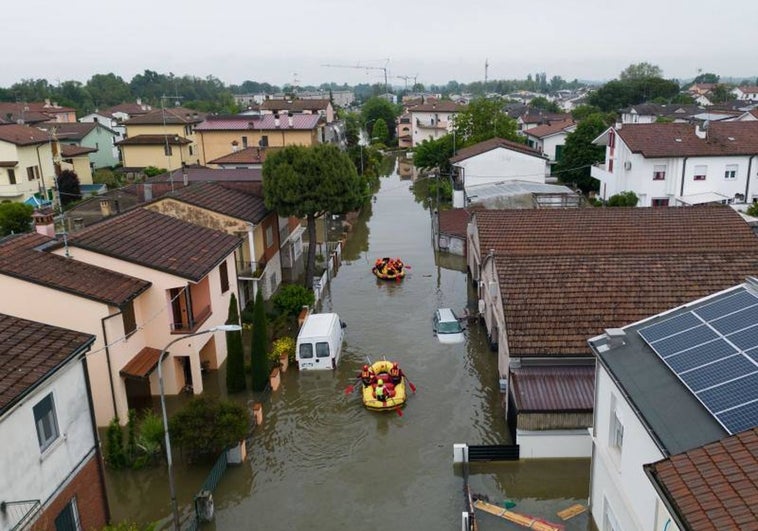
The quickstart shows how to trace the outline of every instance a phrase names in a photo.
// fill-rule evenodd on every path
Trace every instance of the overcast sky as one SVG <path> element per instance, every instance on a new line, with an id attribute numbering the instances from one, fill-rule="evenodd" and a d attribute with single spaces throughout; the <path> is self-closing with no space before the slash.
<path id="1" fill-rule="evenodd" d="M 115 73 L 127 80 L 146 69 L 179 75 L 215 76 L 228 84 L 251 80 L 283 85 L 297 80 L 299 84 L 383 82 L 383 71 L 321 66 L 328 64 L 388 67 L 391 83 L 401 86 L 406 82 L 394 76 L 416 76 L 421 84 L 484 80 L 485 60 L 489 62 L 489 79 L 525 78 L 528 73 L 543 72 L 569 79 L 610 80 L 631 63 L 646 61 L 662 67 L 665 78 L 693 78 L 700 70 L 725 76 L 750 77 L 758 75 L 755 47 L 758 0 L 734 0 L 728 3 L 711 0 L 549 0 L 535 1 L 491 0 L 456 1 L 450 0 L 307 0 L 218 2 L 197 0 L 72 0 L 65 2 L 27 0 L 3 2 L 0 63 L 0 86 L 6 87 L 25 78 L 47 78 L 51 83 L 72 79 L 84 82 L 95 73 Z"/>

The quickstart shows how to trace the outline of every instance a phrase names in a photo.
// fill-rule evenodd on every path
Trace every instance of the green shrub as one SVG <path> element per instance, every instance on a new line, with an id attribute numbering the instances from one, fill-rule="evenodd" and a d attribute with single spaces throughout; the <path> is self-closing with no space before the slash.
<path id="1" fill-rule="evenodd" d="M 123 433 L 117 417 L 114 417 L 107 428 L 106 438 L 107 442 L 105 451 L 107 463 L 113 468 L 118 469 L 125 467 L 127 464 L 127 459 L 124 451 L 123 442 Z"/>
<path id="2" fill-rule="evenodd" d="M 296 342 L 294 338 L 287 336 L 276 339 L 273 343 L 273 347 L 272 352 L 275 356 L 277 360 L 283 355 L 287 356 L 290 362 L 295 362 L 295 354 Z"/>
<path id="3" fill-rule="evenodd" d="M 315 298 L 314 292 L 299 284 L 288 284 L 282 286 L 272 298 L 272 301 L 277 310 L 287 315 L 297 316 L 303 306 L 310 306 L 314 304 Z"/>
<path id="4" fill-rule="evenodd" d="M 267 353 L 268 336 L 267 329 L 267 324 L 262 295 L 259 289 L 255 300 L 251 344 L 251 361 L 252 387 L 253 391 L 263 391 L 267 385 L 270 369 Z"/>
<path id="5" fill-rule="evenodd" d="M 747 209 L 746 214 L 753 217 L 758 217 L 758 203 L 752 203 Z"/>
<path id="6" fill-rule="evenodd" d="M 229 393 L 234 393 L 246 390 L 246 376 L 244 370 L 244 356 L 241 331 L 233 331 L 231 332 L 226 332 L 227 352 L 226 385 Z M 228 315 L 226 324 L 231 325 L 240 325 L 239 319 L 236 295 L 231 294 Z"/>
<path id="7" fill-rule="evenodd" d="M 248 417 L 244 407 L 234 402 L 203 396 L 198 396 L 191 399 L 189 403 L 170 420 L 170 432 L 172 438 L 189 459 L 204 455 L 215 455 L 244 439 L 249 431 Z"/>

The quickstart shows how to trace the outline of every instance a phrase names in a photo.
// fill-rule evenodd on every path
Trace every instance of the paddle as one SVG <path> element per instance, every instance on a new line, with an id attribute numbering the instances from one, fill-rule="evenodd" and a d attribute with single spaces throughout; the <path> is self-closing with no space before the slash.
<path id="1" fill-rule="evenodd" d="M 361 380 L 361 379 L 362 378 L 358 377 L 355 383 L 348 386 L 345 390 L 345 395 L 349 395 L 350 394 L 354 391 L 355 387 Z"/>
<path id="2" fill-rule="evenodd" d="M 413 392 L 414 394 L 416 391 L 416 386 L 404 375 L 405 380 L 408 382 L 410 388 Z"/>
<path id="3" fill-rule="evenodd" d="M 395 409 L 399 417 L 403 417 L 403 413 L 399 406 L 398 408 Z"/>

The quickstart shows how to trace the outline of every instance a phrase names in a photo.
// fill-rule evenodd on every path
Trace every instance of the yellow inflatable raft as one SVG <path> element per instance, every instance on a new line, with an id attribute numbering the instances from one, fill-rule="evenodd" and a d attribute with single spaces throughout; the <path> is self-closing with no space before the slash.
<path id="1" fill-rule="evenodd" d="M 394 411 L 404 406 L 407 397 L 406 390 L 406 381 L 405 376 L 401 377 L 401 381 L 395 385 L 392 384 L 389 372 L 392 367 L 393 362 L 383 360 L 373 363 L 371 367 L 376 377 L 375 381 L 370 385 L 362 387 L 362 397 L 364 405 L 367 409 L 377 411 Z M 385 387 L 385 393 L 389 396 L 384 400 L 377 400 L 375 393 L 378 380 L 382 380 Z"/>
<path id="2" fill-rule="evenodd" d="M 385 257 L 376 260 L 375 264 L 372 268 L 372 272 L 378 278 L 384 280 L 394 280 L 398 281 L 405 277 L 406 273 L 404 267 L 404 263 L 398 258 L 394 258 Z"/>

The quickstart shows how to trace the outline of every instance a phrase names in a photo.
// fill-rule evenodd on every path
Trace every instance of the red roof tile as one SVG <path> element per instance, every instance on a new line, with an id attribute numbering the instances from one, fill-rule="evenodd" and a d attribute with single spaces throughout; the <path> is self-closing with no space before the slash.
<path id="1" fill-rule="evenodd" d="M 645 471 L 658 490 L 673 509 L 684 528 L 702 531 L 730 529 L 758 530 L 758 427 L 715 442 L 644 466 Z"/>
<path id="2" fill-rule="evenodd" d="M 472 157 L 498 148 L 502 148 L 516 151 L 544 159 L 544 157 L 540 152 L 529 147 L 523 144 L 500 138 L 494 138 L 473 145 L 460 150 L 455 156 L 449 159 L 452 164 L 465 160 Z"/>
<path id="3" fill-rule="evenodd" d="M 94 122 L 77 122 L 75 123 L 51 123 L 39 124 L 38 127 L 47 131 L 55 130 L 56 137 L 60 140 L 81 140 L 92 131 L 97 128 L 98 123 Z"/>
<path id="4" fill-rule="evenodd" d="M 156 109 L 140 115 L 134 116 L 124 122 L 127 125 L 157 125 L 170 124 L 174 125 L 179 124 L 193 124 L 202 122 L 206 115 L 206 113 L 199 112 L 195 110 L 178 107 L 174 107 L 169 109 Z"/>
<path id="5" fill-rule="evenodd" d="M 94 341 L 95 336 L 6 315 L 0 313 L 0 415 L 4 414 L 25 395 L 55 373 L 60 367 L 77 354 L 87 351 Z"/>
<path id="6" fill-rule="evenodd" d="M 292 100 L 270 99 L 262 102 L 260 106 L 260 110 L 279 111 L 290 111 L 297 112 L 326 110 L 330 103 L 330 99 L 306 99 Z"/>
<path id="7" fill-rule="evenodd" d="M 467 230 L 467 226 L 470 218 L 467 210 L 462 208 L 456 208 L 452 209 L 439 211 L 439 227 L 440 233 L 466 238 Z"/>
<path id="8" fill-rule="evenodd" d="M 740 216 L 729 207 L 692 207 L 663 209 L 628 208 L 496 211 L 478 211 L 474 213 L 482 254 L 494 248 L 504 311 L 510 355 L 519 357 L 591 356 L 587 339 L 601 333 L 604 328 L 624 326 L 742 282 L 746 276 L 758 275 L 758 240 Z"/>
<path id="9" fill-rule="evenodd" d="M 297 114 L 286 116 L 283 115 L 278 117 L 272 114 L 258 116 L 250 116 L 242 115 L 209 117 L 202 123 L 197 126 L 195 130 L 200 132 L 211 131 L 252 131 L 275 130 L 312 130 L 317 126 L 321 117 L 316 114 Z M 292 125 L 289 124 L 292 119 Z"/>
<path id="10" fill-rule="evenodd" d="M 733 122 L 711 122 L 708 127 L 706 138 L 698 138 L 695 125 L 679 123 L 627 124 L 616 131 L 618 135 L 633 153 L 641 153 L 645 158 L 667 157 L 735 155 L 754 155 L 758 150 L 758 121 L 737 121 Z"/>
<path id="11" fill-rule="evenodd" d="M 409 113 L 430 112 L 446 112 L 450 113 L 455 112 L 460 112 L 466 109 L 466 105 L 461 105 L 449 100 L 440 100 L 416 105 L 408 109 Z"/>
<path id="12" fill-rule="evenodd" d="M 91 153 L 97 152 L 98 150 L 94 148 L 72 145 L 65 144 L 61 144 L 61 156 L 65 158 L 75 157 L 85 155 Z"/>
<path id="13" fill-rule="evenodd" d="M 218 231 L 209 229 L 146 209 L 136 208 L 121 215 L 110 218 L 84 229 L 71 237 L 69 241 L 71 245 L 179 276 L 195 282 L 199 281 L 238 247 L 241 243 L 240 238 Z"/>
<path id="14" fill-rule="evenodd" d="M 29 233 L 0 240 L 0 274 L 6 275 L 100 302 L 120 307 L 147 289 L 152 283 L 137 278 L 37 249 L 41 246 L 55 243 L 54 239 L 35 233 Z"/>
<path id="15" fill-rule="evenodd" d="M 50 141 L 50 137 L 47 132 L 44 132 L 37 128 L 25 125 L 13 124 L 0 125 L 0 141 L 5 141 L 20 146 L 40 144 L 46 143 Z"/>
<path id="16" fill-rule="evenodd" d="M 257 147 L 250 147 L 239 150 L 207 162 L 210 164 L 217 164 L 221 165 L 228 164 L 262 164 L 268 155 L 279 148 L 262 148 L 255 146 Z"/>
<path id="17" fill-rule="evenodd" d="M 119 372 L 121 376 L 142 379 L 148 377 L 158 365 L 158 361 L 160 356 L 161 350 L 151 347 L 145 347 L 131 359 Z"/>
<path id="18" fill-rule="evenodd" d="M 568 120 L 564 121 L 558 121 L 552 122 L 529 129 L 523 132 L 528 136 L 539 138 L 544 138 L 561 132 L 565 132 L 566 129 L 573 127 L 577 124 L 572 120 Z"/>
<path id="19" fill-rule="evenodd" d="M 126 138 L 125 139 L 115 143 L 115 145 L 164 145 L 168 142 L 169 145 L 185 145 L 190 144 L 193 142 L 185 138 L 175 135 L 149 134 L 142 134 Z"/>
<path id="20" fill-rule="evenodd" d="M 263 199 L 260 195 L 253 194 L 227 187 L 221 184 L 209 182 L 181 188 L 181 189 L 162 198 L 166 199 L 171 198 L 225 215 L 252 223 L 259 223 L 269 212 L 265 207 Z"/>
<path id="21" fill-rule="evenodd" d="M 589 412 L 593 411 L 595 370 L 593 366 L 579 366 L 575 367 L 524 367 L 511 370 L 512 394 L 519 413 L 537 412 Z"/>

